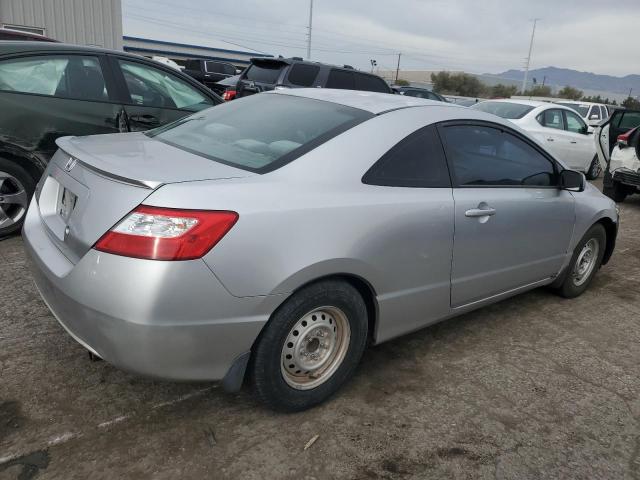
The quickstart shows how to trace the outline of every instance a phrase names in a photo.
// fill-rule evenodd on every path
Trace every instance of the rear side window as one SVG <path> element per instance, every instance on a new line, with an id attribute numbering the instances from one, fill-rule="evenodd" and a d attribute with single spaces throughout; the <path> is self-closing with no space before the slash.
<path id="1" fill-rule="evenodd" d="M 363 73 L 354 72 L 355 80 L 355 89 L 358 90 L 386 93 L 390 93 L 390 87 L 381 79 L 372 75 L 363 74 Z"/>
<path id="2" fill-rule="evenodd" d="M 355 89 L 355 82 L 353 72 L 345 70 L 335 69 L 331 69 L 327 81 L 326 88 L 341 89 L 348 89 L 352 90 Z"/>
<path id="3" fill-rule="evenodd" d="M 149 135 L 176 147 L 218 162 L 259 173 L 265 173 L 280 167 L 372 116 L 369 112 L 329 102 L 281 94 L 262 93 L 223 104 L 164 127 L 151 131 Z"/>
<path id="4" fill-rule="evenodd" d="M 541 113 L 537 118 L 539 123 L 544 126 L 548 128 L 552 128 L 562 130 L 564 130 L 564 122 L 562 112 L 561 110 L 551 109 L 553 110 L 547 110 Z"/>
<path id="5" fill-rule="evenodd" d="M 288 81 L 292 84 L 297 86 L 306 87 L 312 86 L 319 72 L 320 66 L 297 63 L 292 66 L 288 75 Z"/>
<path id="6" fill-rule="evenodd" d="M 212 61 L 205 62 L 207 72 L 214 73 L 231 74 L 231 75 L 235 74 L 235 68 L 231 65 L 223 63 Z"/>
<path id="7" fill-rule="evenodd" d="M 265 62 L 260 64 L 253 64 L 246 70 L 245 79 L 251 81 L 268 84 L 276 84 L 280 75 L 281 70 L 284 68 L 284 64 L 276 63 L 269 63 Z"/>
<path id="8" fill-rule="evenodd" d="M 106 85 L 98 58 L 87 56 L 33 56 L 8 60 L 0 62 L 0 90 L 85 100 L 108 100 L 108 95 Z"/>
<path id="9" fill-rule="evenodd" d="M 451 187 L 450 179 L 441 143 L 435 125 L 423 128 L 411 134 L 394 146 L 367 171 L 362 180 L 364 184 L 398 187 Z"/>
<path id="10" fill-rule="evenodd" d="M 441 133 L 447 156 L 458 186 L 551 186 L 557 184 L 554 164 L 537 150 L 513 134 L 498 128 L 475 125 L 455 125 L 442 127 Z"/>

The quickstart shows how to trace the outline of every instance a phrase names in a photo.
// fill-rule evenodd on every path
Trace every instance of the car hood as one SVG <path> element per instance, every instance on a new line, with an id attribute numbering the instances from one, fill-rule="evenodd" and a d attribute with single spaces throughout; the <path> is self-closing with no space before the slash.
<path id="1" fill-rule="evenodd" d="M 137 184 L 154 189 L 163 184 L 190 181 L 246 177 L 254 175 L 253 173 L 226 165 L 180 149 L 148 136 L 143 133 L 132 133 L 97 135 L 82 137 L 64 137 L 57 139 L 56 143 L 62 150 L 90 169 L 114 179 Z"/>

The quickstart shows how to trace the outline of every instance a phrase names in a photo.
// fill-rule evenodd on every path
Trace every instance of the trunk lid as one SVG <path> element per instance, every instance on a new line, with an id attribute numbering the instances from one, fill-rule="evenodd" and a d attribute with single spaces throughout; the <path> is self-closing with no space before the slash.
<path id="1" fill-rule="evenodd" d="M 148 137 L 139 133 L 82 137 L 67 137 L 58 139 L 57 143 L 60 148 L 52 158 L 36 190 L 36 197 L 41 218 L 51 239 L 71 262 L 77 263 L 102 235 L 156 190 L 165 184 L 203 180 L 218 180 L 250 176 L 255 174 L 192 154 Z"/>

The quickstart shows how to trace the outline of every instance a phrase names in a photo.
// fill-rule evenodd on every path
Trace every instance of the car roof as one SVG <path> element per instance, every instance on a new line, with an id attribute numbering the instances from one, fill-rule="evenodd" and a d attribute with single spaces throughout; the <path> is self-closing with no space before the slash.
<path id="1" fill-rule="evenodd" d="M 266 92 L 268 94 L 276 94 L 296 96 L 308 98 L 330 102 L 367 111 L 376 115 L 385 112 L 404 108 L 426 106 L 434 106 L 456 108 L 465 108 L 454 104 L 450 104 L 437 101 L 401 95 L 364 91 L 321 88 L 303 88 L 299 89 L 289 89 Z"/>
<path id="2" fill-rule="evenodd" d="M 70 44 L 38 41 L 16 41 L 9 40 L 5 41 L 0 41 L 0 55 L 23 53 L 28 53 L 34 51 L 62 52 L 77 51 L 99 53 L 115 53 L 126 56 L 141 58 L 137 55 L 131 54 L 121 51 L 91 46 L 86 46 Z"/>

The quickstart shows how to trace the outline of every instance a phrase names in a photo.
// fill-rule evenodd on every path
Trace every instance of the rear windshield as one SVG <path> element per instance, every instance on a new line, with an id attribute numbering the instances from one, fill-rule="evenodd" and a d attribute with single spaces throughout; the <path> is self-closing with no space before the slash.
<path id="1" fill-rule="evenodd" d="M 583 105 L 572 103 L 570 103 L 556 102 L 560 105 L 573 109 L 573 110 L 578 112 L 582 117 L 586 118 L 587 114 L 589 110 L 589 105 Z"/>
<path id="2" fill-rule="evenodd" d="M 472 108 L 485 112 L 493 114 L 506 119 L 519 119 L 535 108 L 533 106 L 515 103 L 485 101 L 473 105 Z"/>
<path id="3" fill-rule="evenodd" d="M 369 112 L 329 102 L 281 94 L 263 93 L 225 103 L 147 133 L 148 135 L 176 147 L 218 162 L 258 173 L 265 173 L 276 169 L 363 121 L 374 116 Z"/>
<path id="4" fill-rule="evenodd" d="M 269 62 L 265 62 L 260 64 L 253 64 L 248 67 L 244 78 L 249 81 L 270 84 L 275 84 L 278 80 L 281 71 L 286 65 L 281 63 Z"/>

